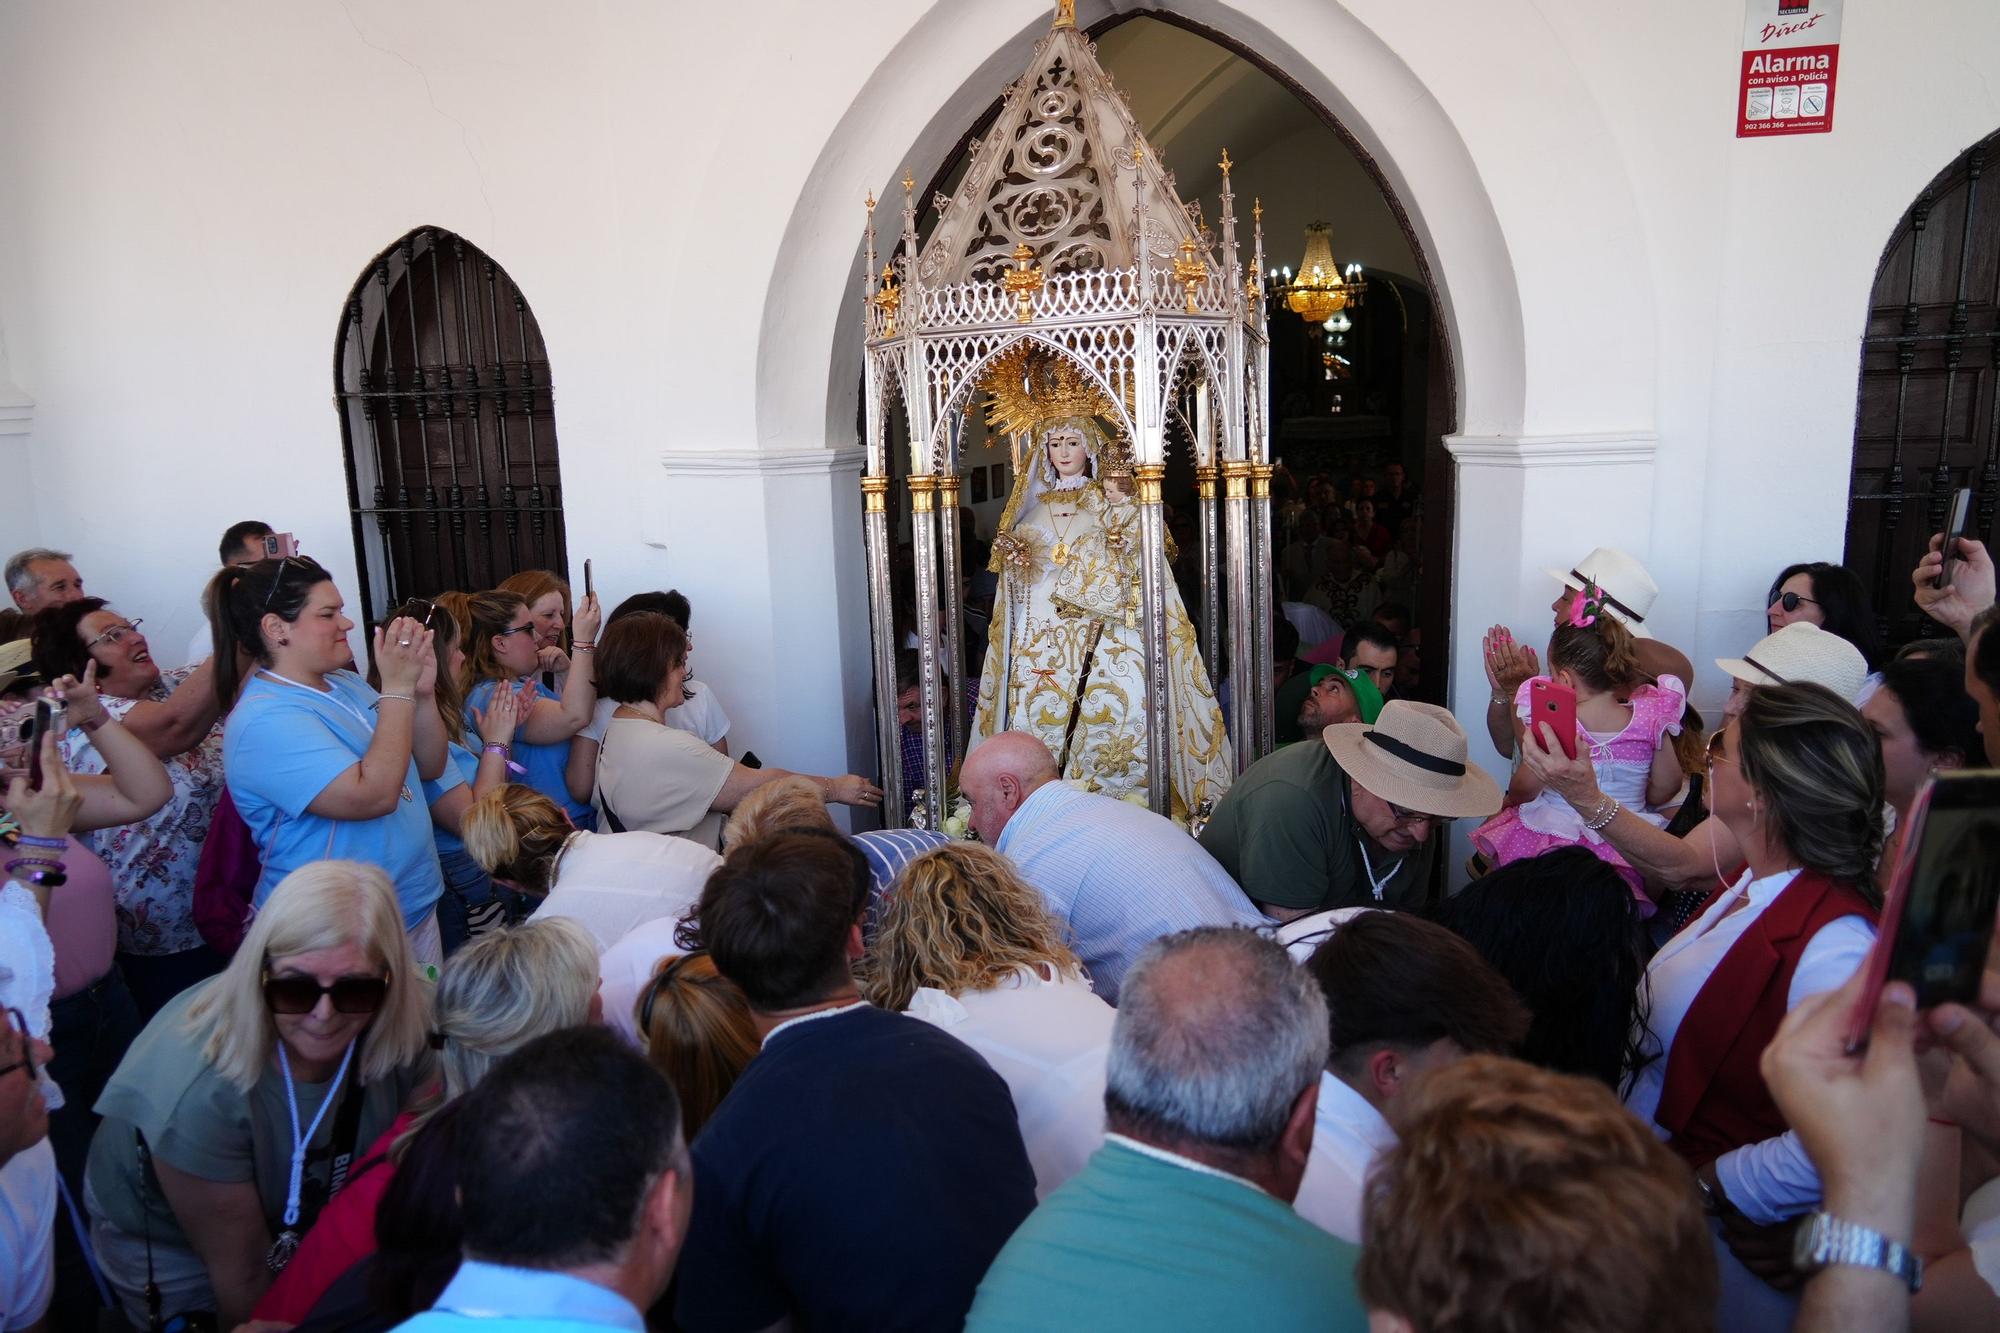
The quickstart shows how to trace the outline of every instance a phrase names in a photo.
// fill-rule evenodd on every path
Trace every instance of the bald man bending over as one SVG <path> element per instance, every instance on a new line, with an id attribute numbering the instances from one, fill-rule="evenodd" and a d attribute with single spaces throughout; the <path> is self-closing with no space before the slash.
<path id="1" fill-rule="evenodd" d="M 989 738 L 969 753 L 960 773 L 960 790 L 972 804 L 971 827 L 982 841 L 1008 857 L 1069 929 L 1072 945 L 1088 970 L 1098 994 L 1115 1005 L 1121 979 L 1148 943 L 1167 934 L 1204 925 L 1262 925 L 1268 922 L 1219 863 L 1178 825 L 1141 807 L 1110 797 L 1088 793 L 1059 780 L 1056 764 L 1045 745 L 1031 734 L 1011 730 Z"/>

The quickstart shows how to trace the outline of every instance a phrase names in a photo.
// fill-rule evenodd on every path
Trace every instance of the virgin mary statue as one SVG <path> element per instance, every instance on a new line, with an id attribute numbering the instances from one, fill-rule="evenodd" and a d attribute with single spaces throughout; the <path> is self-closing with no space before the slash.
<path id="1" fill-rule="evenodd" d="M 1073 417 L 1042 425 L 1030 456 L 1023 458 L 994 542 L 991 569 L 1001 576 L 968 749 L 1004 730 L 1028 730 L 1047 743 L 1063 777 L 1110 796 L 1146 795 L 1156 774 L 1147 731 L 1147 673 L 1141 622 L 1140 512 L 1118 480 L 1105 475 L 1115 449 L 1095 417 Z M 1224 722 L 1180 594 L 1170 579 L 1165 582 L 1172 751 L 1158 767 L 1171 784 L 1171 812 L 1183 822 L 1205 802 L 1219 802 L 1233 775 Z"/>

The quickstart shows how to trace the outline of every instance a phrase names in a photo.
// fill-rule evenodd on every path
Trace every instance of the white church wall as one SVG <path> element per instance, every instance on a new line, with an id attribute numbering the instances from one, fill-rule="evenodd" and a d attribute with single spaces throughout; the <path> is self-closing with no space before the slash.
<path id="1" fill-rule="evenodd" d="M 147 619 L 165 656 L 187 640 L 219 529 L 252 514 L 296 530 L 353 594 L 353 562 L 330 370 L 342 299 L 372 254 L 420 224 L 460 231 L 507 268 L 532 303 L 552 356 L 573 569 L 588 555 L 607 596 L 673 583 L 695 597 L 700 663 L 740 719 L 736 739 L 775 763 L 823 771 L 872 765 L 858 516 L 851 471 L 769 461 L 854 444 L 860 195 L 874 188 L 888 244 L 907 168 L 922 182 L 1022 62 L 1049 13 L 1042 0 L 719 6 L 347 3 L 78 3 L 0 7 L 0 49 L 29 52 L 0 84 L 0 306 L 14 381 L 35 404 L 31 434 L 0 439 L 10 487 L 31 473 L 32 520 L 6 537 L 76 548 L 91 586 Z M 1461 483 L 1454 701 L 1478 713 L 1477 632 L 1495 618 L 1537 631 L 1551 595 L 1539 568 L 1613 541 L 1648 559 L 1666 589 L 1659 629 L 1703 662 L 1754 637 L 1768 575 L 1788 560 L 1839 554 L 1861 325 L 1880 247 L 1919 187 L 2000 118 L 1983 70 L 2000 46 L 2000 9 L 1978 0 L 1848 8 L 1834 133 L 1757 143 L 1731 138 L 1742 0 L 1641 7 L 1577 0 L 1430 7 L 1389 0 L 1180 0 L 1165 7 L 1258 51 L 1342 118 L 1397 189 L 1432 265 L 1457 357 Z M 679 453 L 735 461 L 664 468 Z M 1258 182 L 1238 170 L 1244 216 Z"/>

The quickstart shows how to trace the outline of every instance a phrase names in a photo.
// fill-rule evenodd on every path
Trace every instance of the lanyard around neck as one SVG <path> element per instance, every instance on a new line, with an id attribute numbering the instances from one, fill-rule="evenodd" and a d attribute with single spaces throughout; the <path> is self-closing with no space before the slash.
<path id="1" fill-rule="evenodd" d="M 299 1221 L 304 1165 L 309 1145 L 328 1111 L 335 1102 L 358 1042 L 357 1038 L 350 1040 L 335 1077 L 309 1127 L 301 1136 L 295 1089 L 287 1052 L 282 1039 L 277 1043 L 280 1064 L 284 1077 L 292 1140 L 287 1201 L 284 1214 L 284 1225 L 288 1228 L 295 1227 Z"/>
<path id="2" fill-rule="evenodd" d="M 270 679 L 296 689 L 304 691 L 315 697 L 332 703 L 353 717 L 366 729 L 372 732 L 375 726 L 370 717 L 344 698 L 330 684 L 327 690 L 320 690 L 282 675 L 266 667 L 263 674 Z"/>
<path id="3" fill-rule="evenodd" d="M 1402 869 L 1408 858 L 1400 859 L 1383 875 L 1377 876 L 1367 849 L 1365 836 L 1360 827 L 1358 819 L 1353 815 L 1347 792 L 1343 790 L 1342 797 L 1343 813 L 1349 821 L 1356 847 L 1364 866 L 1364 873 L 1371 885 L 1375 901 L 1379 903 L 1385 901 L 1385 892 L 1388 885 Z"/>

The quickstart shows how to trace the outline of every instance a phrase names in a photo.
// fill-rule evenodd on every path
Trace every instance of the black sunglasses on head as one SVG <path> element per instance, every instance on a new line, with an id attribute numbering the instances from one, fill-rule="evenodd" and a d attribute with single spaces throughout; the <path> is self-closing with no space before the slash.
<path id="1" fill-rule="evenodd" d="M 275 1014 L 300 1015 L 314 1012 L 323 996 L 331 996 L 336 1012 L 347 1014 L 371 1014 L 377 1012 L 385 1001 L 389 983 L 388 977 L 348 976 L 339 978 L 331 986 L 323 985 L 314 977 L 303 975 L 274 976 L 266 971 L 261 985 L 267 1004 Z"/>

